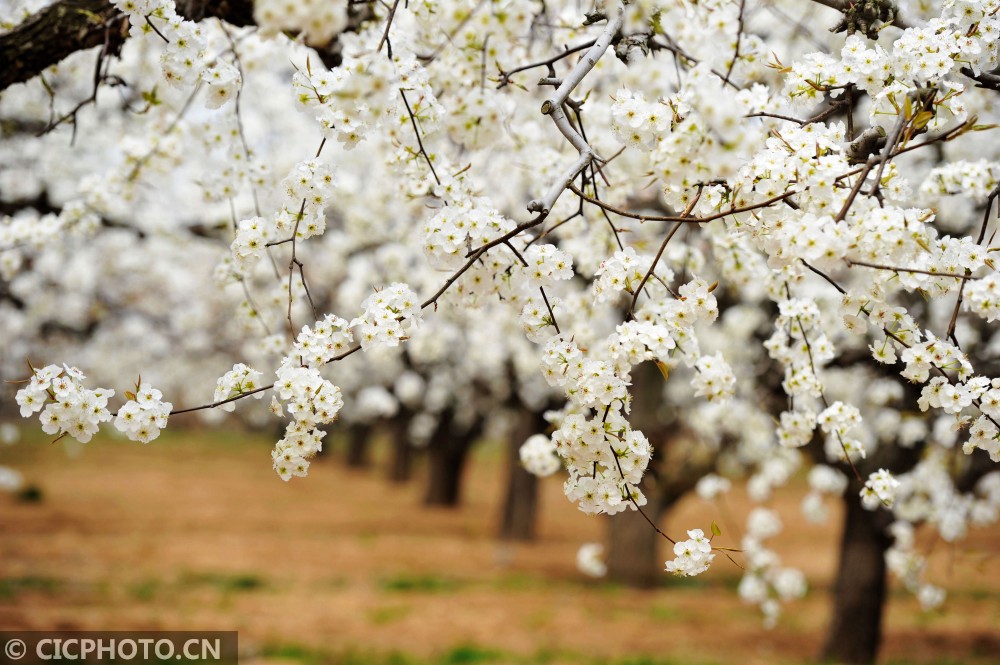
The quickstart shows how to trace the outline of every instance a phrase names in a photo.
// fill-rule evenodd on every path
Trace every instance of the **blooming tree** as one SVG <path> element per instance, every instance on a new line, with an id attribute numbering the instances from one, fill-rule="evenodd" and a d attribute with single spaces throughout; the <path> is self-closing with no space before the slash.
<path id="1" fill-rule="evenodd" d="M 526 404 L 563 403 L 548 414 L 552 435 L 528 438 L 520 459 L 540 475 L 564 468 L 566 496 L 587 513 L 643 512 L 642 480 L 655 447 L 631 419 L 633 371 L 645 362 L 660 368 L 670 415 L 726 460 L 720 468 L 747 472 L 751 498 L 763 503 L 803 465 L 810 462 L 807 515 L 823 518 L 823 494 L 844 495 L 848 507 L 836 617 L 825 655 L 860 662 L 872 659 L 878 640 L 885 563 L 929 606 L 944 593 L 924 579 L 913 526 L 927 522 L 948 542 L 999 516 L 1000 380 L 996 365 L 1000 280 L 993 257 L 1000 175 L 995 133 L 1000 6 L 996 0 L 890 1 L 727 0 L 352 2 L 63 0 L 4 4 L 0 114 L 5 140 L 0 152 L 0 281 L 5 374 L 41 355 L 63 363 L 33 368 L 15 399 L 23 417 L 39 416 L 44 432 L 88 442 L 104 421 L 135 441 L 149 442 L 180 412 L 240 409 L 261 422 L 276 415 L 288 423 L 271 457 L 280 478 L 304 477 L 333 420 L 388 415 L 402 404 L 416 413 L 411 430 L 431 432 L 445 412 L 470 422 L 513 393 Z M 746 572 L 739 592 L 773 619 L 781 601 L 803 593 L 803 579 L 764 544 L 781 530 L 780 516 L 763 506 L 752 511 L 740 551 Z M 721 560 L 711 525 L 692 525 L 686 536 L 662 534 L 674 544 L 668 572 L 695 576 Z M 709 499 L 726 490 L 725 480 L 711 475 L 697 489 Z M 869 584 L 849 571 L 874 570 Z M 823 20 L 798 22 L 806 11 Z"/>

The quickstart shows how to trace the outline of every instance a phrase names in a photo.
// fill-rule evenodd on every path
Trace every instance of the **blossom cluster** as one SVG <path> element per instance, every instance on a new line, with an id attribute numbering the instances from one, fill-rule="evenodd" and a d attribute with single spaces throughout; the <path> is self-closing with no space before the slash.
<path id="1" fill-rule="evenodd" d="M 824 523 L 828 516 L 828 511 L 823 499 L 824 494 L 836 497 L 842 496 L 847 487 L 849 481 L 844 474 L 833 467 L 825 465 L 818 465 L 809 470 L 808 480 L 810 491 L 803 499 L 801 506 L 802 512 L 806 519 L 814 523 Z"/>
<path id="2" fill-rule="evenodd" d="M 310 159 L 297 163 L 281 182 L 282 201 L 274 215 L 269 218 L 254 216 L 241 220 L 238 225 L 236 235 L 230 247 L 232 257 L 240 273 L 250 270 L 263 258 L 268 243 L 303 240 L 323 234 L 326 230 L 325 209 L 330 197 L 334 183 L 333 169 L 319 159 Z"/>
<path id="3" fill-rule="evenodd" d="M 991 323 L 1000 319 L 1000 273 L 994 272 L 981 279 L 971 281 L 966 285 L 964 307 L 965 309 L 978 315 Z"/>
<path id="4" fill-rule="evenodd" d="M 54 241 L 68 234 L 85 236 L 93 233 L 100 226 L 100 218 L 78 200 L 63 207 L 58 214 L 47 214 L 41 215 L 21 214 L 11 218 L 0 218 L 0 279 L 11 280 L 25 264 L 25 256 L 29 251 L 42 249 Z"/>
<path id="5" fill-rule="evenodd" d="M 704 397 L 709 401 L 717 400 L 725 401 L 733 397 L 735 393 L 736 379 L 730 366 L 724 359 L 720 351 L 710 356 L 706 355 L 701 357 L 694 365 L 696 371 L 692 379 L 692 384 L 695 396 Z"/>
<path id="6" fill-rule="evenodd" d="M 617 139 L 627 146 L 647 150 L 651 150 L 657 137 L 671 128 L 674 113 L 667 104 L 661 101 L 648 102 L 641 92 L 635 92 L 625 89 L 617 93 L 611 109 L 612 119 L 612 129 Z"/>
<path id="7" fill-rule="evenodd" d="M 434 265 L 443 268 L 456 268 L 465 262 L 467 253 L 494 239 L 511 231 L 515 225 L 492 206 L 488 200 L 462 196 L 459 200 L 441 208 L 425 222 L 422 230 L 425 253 Z"/>
<path id="8" fill-rule="evenodd" d="M 578 549 L 576 560 L 577 567 L 582 573 L 590 577 L 597 578 L 604 577 L 607 573 L 607 566 L 603 559 L 604 547 L 599 543 L 586 543 Z"/>
<path id="9" fill-rule="evenodd" d="M 394 347 L 409 337 L 420 321 L 421 310 L 417 295 L 404 283 L 394 283 L 377 291 L 366 299 L 362 305 L 364 311 L 361 316 L 351 321 L 350 325 L 358 328 L 358 338 L 363 350 L 378 345 Z"/>
<path id="10" fill-rule="evenodd" d="M 695 488 L 696 494 L 702 499 L 708 501 L 714 500 L 729 492 L 732 487 L 731 481 L 724 477 L 711 473 L 700 478 Z"/>
<path id="11" fill-rule="evenodd" d="M 543 477 L 549 476 L 559 470 L 560 462 L 557 453 L 556 447 L 548 437 L 542 434 L 536 434 L 529 437 L 521 446 L 519 450 L 519 458 L 522 465 L 528 472 L 536 476 Z"/>
<path id="12" fill-rule="evenodd" d="M 279 415 L 286 411 L 293 419 L 286 426 L 285 434 L 276 444 L 272 452 L 273 467 L 282 479 L 287 481 L 294 476 L 305 476 L 308 471 L 310 458 L 322 448 L 321 440 L 325 433 L 317 426 L 334 422 L 343 406 L 341 389 L 322 377 L 317 368 L 301 366 L 289 357 L 285 357 L 277 371 L 277 379 L 273 388 L 285 407 L 272 398 L 272 411 Z"/>
<path id="13" fill-rule="evenodd" d="M 552 442 L 570 474 L 564 484 L 564 493 L 586 513 L 601 513 L 614 514 L 646 503 L 645 497 L 637 486 L 650 461 L 653 449 L 643 433 L 632 429 L 619 410 L 608 410 L 606 417 L 596 416 L 590 418 L 577 414 L 567 415 L 552 436 Z"/>
<path id="14" fill-rule="evenodd" d="M 923 581 L 926 565 L 926 557 L 918 552 L 915 545 L 915 530 L 911 523 L 898 519 L 887 528 L 893 538 L 893 544 L 886 550 L 885 559 L 888 569 L 902 581 L 907 590 L 916 594 L 922 608 L 926 611 L 932 610 L 944 603 L 946 592 L 941 588 Z"/>
<path id="15" fill-rule="evenodd" d="M 746 533 L 741 542 L 742 549 L 747 567 L 738 587 L 738 593 L 743 601 L 759 606 L 763 613 L 766 627 L 773 627 L 781 611 L 781 603 L 800 598 L 805 595 L 807 588 L 805 577 L 800 570 L 782 565 L 778 554 L 764 545 L 764 541 L 774 537 L 782 531 L 783 525 L 777 512 L 758 506 L 752 510 L 747 518 Z"/>
<path id="16" fill-rule="evenodd" d="M 285 357 L 276 372 L 277 379 L 274 385 L 275 392 L 284 404 L 284 409 L 296 422 L 308 427 L 329 423 L 334 421 L 343 405 L 343 399 L 339 388 L 321 376 L 318 369 L 299 365 L 291 358 Z"/>
<path id="17" fill-rule="evenodd" d="M 218 379 L 212 402 L 218 402 L 260 390 L 262 373 L 243 363 L 236 363 L 231 370 Z M 219 406 L 222 410 L 230 412 L 235 411 L 235 402 L 229 402 Z M 263 391 L 254 393 L 255 399 L 262 399 Z"/>
<path id="18" fill-rule="evenodd" d="M 396 138 L 409 144 L 414 142 L 413 134 L 401 131 L 410 121 L 410 111 L 419 120 L 423 132 L 431 132 L 439 123 L 444 110 L 431 89 L 428 72 L 411 53 L 389 59 L 371 49 L 357 54 L 346 53 L 342 65 L 333 71 L 323 68 L 300 70 L 294 75 L 292 83 L 296 101 L 301 109 L 313 115 L 320 129 L 327 138 L 336 139 L 349 149 L 357 146 L 376 129 L 385 126 Z"/>
<path id="19" fill-rule="evenodd" d="M 666 571 L 681 576 L 696 576 L 708 570 L 715 555 L 712 551 L 712 544 L 701 529 L 694 529 L 687 532 L 688 540 L 676 542 L 673 549 L 675 558 L 666 562 Z"/>
<path id="20" fill-rule="evenodd" d="M 124 404 L 118 411 L 114 422 L 115 428 L 122 432 L 131 440 L 146 443 L 158 437 L 161 429 L 166 427 L 169 415 L 173 407 L 172 403 L 163 401 L 161 391 L 144 382 L 139 384 L 134 394 L 126 393 L 131 399 Z"/>
<path id="21" fill-rule="evenodd" d="M 594 282 L 592 287 L 594 296 L 597 302 L 602 302 L 616 299 L 623 292 L 632 294 L 647 273 L 652 262 L 652 257 L 638 255 L 631 246 L 615 253 L 611 258 L 602 263 L 596 274 L 597 278 Z M 673 278 L 671 273 L 667 270 L 664 279 L 669 280 Z"/>
<path id="22" fill-rule="evenodd" d="M 69 435 L 83 443 L 89 442 L 94 434 L 98 432 L 100 423 L 110 421 L 113 416 L 107 408 L 108 401 L 115 391 L 101 388 L 91 390 L 84 387 L 83 381 L 86 377 L 76 367 L 50 365 L 35 370 L 27 385 L 16 393 L 16 402 L 20 407 L 21 416 L 26 418 L 41 411 L 39 418 L 44 432 L 51 435 Z"/>
<path id="23" fill-rule="evenodd" d="M 115 391 L 103 388 L 89 389 L 82 384 L 86 377 L 77 367 L 49 365 L 35 370 L 27 385 L 18 391 L 16 397 L 22 417 L 28 417 L 40 411 L 40 422 L 45 433 L 59 436 L 68 435 L 83 443 L 89 442 L 99 430 L 100 423 L 114 419 L 113 426 L 131 440 L 146 443 L 158 437 L 161 429 L 165 428 L 173 405 L 162 400 L 162 392 L 142 381 L 138 384 L 134 393 L 125 392 L 129 400 L 113 415 L 107 407 L 109 398 L 114 397 Z"/>
<path id="24" fill-rule="evenodd" d="M 297 420 L 287 423 L 284 435 L 276 444 L 272 452 L 272 460 L 273 468 L 282 480 L 287 481 L 294 477 L 303 477 L 307 475 L 310 464 L 309 459 L 322 449 L 322 438 L 326 432 L 311 427 Z"/>
<path id="25" fill-rule="evenodd" d="M 862 505 L 869 510 L 875 510 L 881 506 L 891 508 L 895 499 L 895 493 L 900 484 L 898 480 L 887 470 L 883 468 L 871 473 L 860 493 Z"/>
<path id="26" fill-rule="evenodd" d="M 200 81 L 205 84 L 209 91 L 206 102 L 207 108 L 218 108 L 235 97 L 241 83 L 241 75 L 238 68 L 225 60 L 211 57 L 208 52 L 208 42 L 200 26 L 195 22 L 186 20 L 176 12 L 175 3 L 171 0 L 113 0 L 116 7 L 130 16 L 130 36 L 151 35 L 155 32 L 158 37 L 166 41 L 164 51 L 160 58 L 163 78 L 172 85 L 180 87 L 189 87 Z"/>
<path id="27" fill-rule="evenodd" d="M 337 34 L 343 30 L 347 23 L 347 3 L 307 2 L 288 3 L 277 0 L 256 0 L 253 5 L 255 22 L 265 34 L 279 34 L 285 31 L 301 34 L 306 43 L 318 47 L 325 46 Z"/>
<path id="28" fill-rule="evenodd" d="M 318 321 L 311 327 L 307 325 L 303 327 L 296 339 L 294 346 L 294 354 L 304 366 L 317 368 L 332 361 L 336 357 L 347 351 L 353 342 L 353 335 L 350 328 L 352 324 L 346 320 L 328 313 L 323 319 Z"/>

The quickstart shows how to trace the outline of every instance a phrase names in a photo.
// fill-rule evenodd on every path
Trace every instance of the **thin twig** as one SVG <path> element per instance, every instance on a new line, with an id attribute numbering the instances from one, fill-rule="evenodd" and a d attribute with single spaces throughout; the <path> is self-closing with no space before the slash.
<path id="1" fill-rule="evenodd" d="M 621 216 L 636 219 L 641 222 L 650 221 L 662 221 L 701 224 L 732 215 L 759 209 L 789 198 L 797 192 L 791 191 L 772 197 L 762 202 L 745 206 L 738 208 L 734 208 L 704 217 L 691 217 L 647 215 L 619 209 L 587 195 L 571 184 L 568 188 L 584 200 Z"/>
<path id="2" fill-rule="evenodd" d="M 424 158 L 437 184 L 441 184 L 430 158 L 424 147 L 419 129 L 415 118 L 406 96 L 404 90 L 399 90 L 410 118 L 418 144 L 420 153 Z"/>
<path id="3" fill-rule="evenodd" d="M 594 45 L 596 40 L 592 40 L 576 46 L 567 48 L 562 52 L 547 59 L 518 67 L 506 72 L 502 70 L 499 71 L 500 77 L 500 81 L 497 86 L 499 88 L 506 86 L 510 81 L 510 77 L 515 74 L 526 70 L 544 66 L 549 66 L 567 57 L 572 54 L 589 48 Z"/>
<path id="4" fill-rule="evenodd" d="M 387 44 L 387 55 L 391 61 L 392 57 L 392 52 L 391 43 L 388 43 L 389 33 L 394 17 L 397 8 L 400 0 L 394 0 L 393 4 L 388 15 L 384 31 L 378 44 L 376 49 L 376 53 L 380 52 L 383 44 Z"/>
<path id="5" fill-rule="evenodd" d="M 935 277 L 945 277 L 966 280 L 973 279 L 972 275 L 946 272 L 938 272 L 922 269 L 901 267 L 884 265 L 849 259 L 845 259 L 849 266 L 859 266 L 890 271 L 912 273 L 929 275 Z"/>
<path id="6" fill-rule="evenodd" d="M 723 84 L 729 84 L 731 75 L 736 62 L 739 57 L 739 53 L 744 25 L 745 0 L 740 0 L 739 14 L 737 32 L 737 39 L 732 60 L 729 65 L 723 80 Z"/>

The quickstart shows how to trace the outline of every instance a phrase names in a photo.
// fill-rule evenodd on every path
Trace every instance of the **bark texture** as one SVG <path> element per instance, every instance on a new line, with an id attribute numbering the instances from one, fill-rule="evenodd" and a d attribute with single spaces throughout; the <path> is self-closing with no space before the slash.
<path id="1" fill-rule="evenodd" d="M 0 70 L 0 90 L 31 79 L 75 52 L 103 45 L 109 55 L 117 54 L 128 35 L 128 19 L 107 0 L 61 0 L 34 14 L 8 33 L 0 36 L 0 62 L 6 63 Z M 191 20 L 198 21 L 213 17 L 223 19 L 234 26 L 253 25 L 253 0 L 222 0 L 218 2 L 203 0 L 182 0 L 177 3 L 178 13 Z"/>
<path id="2" fill-rule="evenodd" d="M 461 493 L 461 483 L 466 460 L 472 445 L 481 435 L 485 422 L 479 416 L 471 426 L 463 427 L 456 423 L 452 412 L 445 412 L 441 416 L 428 450 L 429 466 L 428 484 L 425 499 L 425 505 L 453 507 L 459 504 Z"/>
<path id="3" fill-rule="evenodd" d="M 864 509 L 857 498 L 863 484 L 855 479 L 851 481 L 845 495 L 846 511 L 840 549 L 840 563 L 835 586 L 835 601 L 832 621 L 821 657 L 823 661 L 856 665 L 863 665 L 874 662 L 881 642 L 883 609 L 886 595 L 886 575 L 885 552 L 893 542 L 886 530 L 892 516 L 885 510 L 869 511 Z"/>
<path id="4" fill-rule="evenodd" d="M 510 434 L 507 444 L 507 482 L 499 531 L 499 538 L 520 541 L 529 541 L 535 539 L 538 508 L 538 479 L 521 466 L 519 452 L 521 446 L 527 438 L 534 434 L 544 432 L 548 425 L 543 416 L 543 412 L 536 412 L 521 406 L 517 421 Z"/>
<path id="5" fill-rule="evenodd" d="M 412 415 L 404 409 L 389 422 L 389 435 L 391 439 L 391 450 L 387 475 L 389 480 L 394 483 L 402 483 L 408 481 L 412 475 L 413 460 L 415 451 L 409 437 L 408 429 Z"/>
<path id="6" fill-rule="evenodd" d="M 894 518 L 885 508 L 870 512 L 862 507 L 859 496 L 869 474 L 883 467 L 895 475 L 907 472 L 916 465 L 924 448 L 924 443 L 907 448 L 891 443 L 882 445 L 857 468 L 861 479 L 856 478 L 853 471 L 841 464 L 841 469 L 851 479 L 843 496 L 845 510 L 838 570 L 834 590 L 834 608 L 825 644 L 819 657 L 825 662 L 861 665 L 875 662 L 882 638 L 882 621 L 887 585 L 885 553 L 893 542 L 887 528 Z"/>
<path id="7" fill-rule="evenodd" d="M 629 509 L 621 513 L 608 517 L 608 580 L 635 588 L 652 588 L 663 582 L 663 562 L 659 555 L 661 537 L 639 512 Z M 648 501 L 643 510 L 655 523 L 666 512 L 667 506 L 655 490 L 651 491 L 649 484 L 644 482 L 641 487 Z"/>
<path id="8" fill-rule="evenodd" d="M 653 522 L 659 524 L 666 513 L 686 494 L 693 489 L 699 479 L 715 467 L 715 454 L 707 454 L 703 446 L 692 445 L 692 441 L 680 431 L 670 416 L 662 395 L 664 379 L 653 363 L 645 363 L 633 369 L 633 398 L 631 421 L 634 427 L 644 432 L 653 447 L 653 455 L 640 487 L 648 502 L 641 510 Z M 661 547 L 670 545 L 640 513 L 629 508 L 624 512 L 608 517 L 608 578 L 612 581 L 636 588 L 651 588 L 663 582 L 665 557 L 660 557 Z"/>
<path id="9" fill-rule="evenodd" d="M 365 424 L 351 424 L 348 430 L 348 444 L 346 458 L 347 466 L 353 468 L 364 468 L 370 465 L 369 451 L 373 433 L 372 426 Z"/>

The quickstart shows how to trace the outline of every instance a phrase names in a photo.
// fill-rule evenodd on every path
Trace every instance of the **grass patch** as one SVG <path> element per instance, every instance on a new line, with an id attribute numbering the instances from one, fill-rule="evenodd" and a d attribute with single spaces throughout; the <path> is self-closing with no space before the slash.
<path id="1" fill-rule="evenodd" d="M 286 660 L 309 665 L 326 662 L 330 662 L 329 658 L 317 650 L 309 649 L 300 645 L 292 644 L 265 644 L 261 649 L 259 654 L 262 658 L 267 659 Z"/>
<path id="2" fill-rule="evenodd" d="M 542 649 L 531 655 L 522 655 L 475 644 L 459 644 L 435 656 L 424 658 L 398 651 L 381 652 L 352 649 L 337 652 L 311 648 L 295 644 L 265 644 L 257 655 L 266 660 L 280 660 L 294 662 L 303 665 L 542 665 L 572 663 L 576 665 L 719 665 L 716 661 L 644 655 L 604 658 L 566 649 Z M 942 661 L 939 665 L 952 665 L 951 661 Z"/>
<path id="3" fill-rule="evenodd" d="M 0 598 L 12 598 L 26 592 L 37 592 L 51 594 L 59 590 L 62 586 L 62 582 L 53 578 L 41 576 L 30 576 L 0 579 Z"/>
<path id="4" fill-rule="evenodd" d="M 495 662 L 504 657 L 504 654 L 495 650 L 479 647 L 472 645 L 461 645 L 454 648 L 442 656 L 439 662 L 443 665 L 467 665 L 479 663 L 488 663 Z"/>
<path id="5" fill-rule="evenodd" d="M 667 588 L 688 589 L 702 589 L 708 587 L 711 583 L 699 577 L 694 577 L 679 575 L 668 575 L 663 578 L 662 586 Z"/>
<path id="6" fill-rule="evenodd" d="M 265 582 L 257 575 L 245 573 L 241 574 L 207 573 L 203 572 L 186 572 L 180 577 L 179 586 L 212 586 L 223 592 L 251 592 L 265 588 Z"/>
<path id="7" fill-rule="evenodd" d="M 406 617 L 412 612 L 413 608 L 407 605 L 398 605 L 396 606 L 387 606 L 376 608 L 368 613 L 368 617 L 371 623 L 375 625 L 385 625 L 393 623 Z"/>
<path id="8" fill-rule="evenodd" d="M 129 588 L 130 595 L 137 600 L 144 602 L 148 602 L 152 600 L 160 593 L 161 587 L 160 581 L 155 579 L 148 579 L 137 582 Z"/>
<path id="9" fill-rule="evenodd" d="M 493 583 L 493 587 L 498 590 L 507 591 L 517 591 L 536 590 L 541 582 L 537 576 L 522 573 L 512 573 L 499 576 Z M 546 579 L 545 583 L 552 583 Z"/>
<path id="10" fill-rule="evenodd" d="M 966 661 L 949 658 L 943 658 L 925 662 L 924 665 L 962 665 Z M 886 662 L 886 665 L 912 665 L 913 661 L 901 659 L 893 659 Z"/>
<path id="11" fill-rule="evenodd" d="M 443 593 L 457 591 L 463 584 L 456 579 L 434 575 L 415 575 L 401 574 L 390 577 L 384 578 L 379 581 L 379 588 L 385 591 L 392 592 Z"/>
<path id="12" fill-rule="evenodd" d="M 649 608 L 649 616 L 655 620 L 664 621 L 671 621 L 679 619 L 681 617 L 681 613 L 676 608 L 663 605 L 654 605 Z"/>

